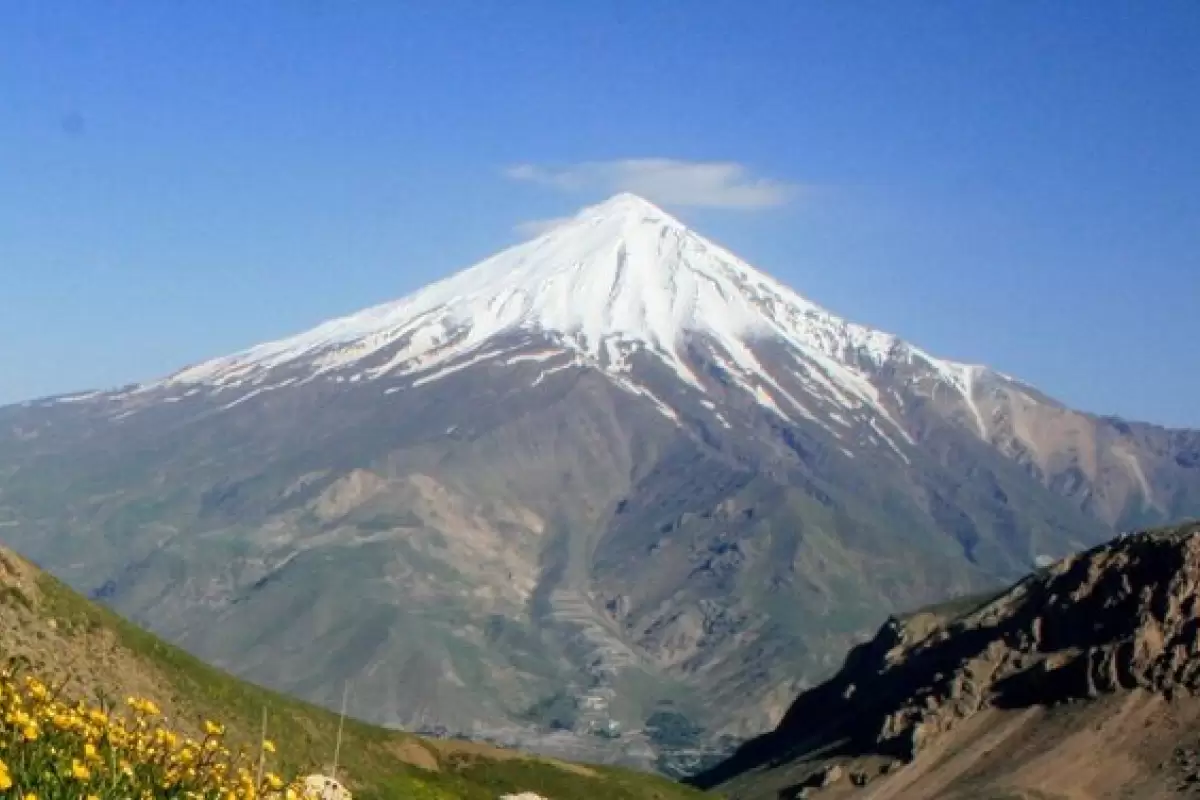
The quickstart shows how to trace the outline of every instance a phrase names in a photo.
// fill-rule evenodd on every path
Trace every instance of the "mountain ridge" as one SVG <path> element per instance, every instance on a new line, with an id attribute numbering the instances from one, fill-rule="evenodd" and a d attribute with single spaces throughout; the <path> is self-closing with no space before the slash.
<path id="1" fill-rule="evenodd" d="M 795 294 L 658 212 L 621 199 L 615 212 L 595 211 L 483 263 L 499 277 L 429 294 L 414 318 L 410 299 L 254 353 L 197 365 L 164 382 L 0 409 L 0 529 L 8 540 L 78 588 L 232 672 L 330 706 L 340 700 L 328 687 L 355 680 L 364 716 L 394 726 L 434 724 L 568 755 L 663 767 L 665 745 L 646 720 L 677 713 L 699 734 L 674 750 L 711 753 L 723 737 L 753 734 L 777 722 L 794 693 L 834 669 L 838 654 L 871 632 L 885 613 L 1012 581 L 1039 561 L 1087 548 L 1121 530 L 1200 514 L 1200 435 L 1078 413 L 999 373 L 969 367 L 970 390 L 956 389 L 954 370 L 885 334 L 871 337 L 806 302 L 775 302 Z M 624 244 L 624 265 L 646 264 L 646 279 L 610 293 Z M 680 257 L 718 280 L 669 282 Z M 551 302 L 561 332 L 521 321 Z M 728 301 L 764 323 L 701 314 Z M 502 279 L 523 263 L 529 285 L 517 294 Z M 477 305 L 486 312 L 479 327 L 461 320 Z M 643 305 L 665 310 L 644 326 Z M 787 336 L 748 335 L 764 326 Z"/>
<path id="2" fill-rule="evenodd" d="M 895 336 L 838 317 L 751 266 L 644 199 L 625 192 L 584 210 L 553 230 L 399 299 L 326 322 L 304 332 L 196 364 L 133 391 L 149 391 L 173 384 L 237 384 L 259 373 L 309 357 L 313 376 L 369 360 L 372 355 L 397 342 L 402 344 L 383 363 L 373 363 L 358 374 L 366 380 L 410 372 L 423 382 L 439 378 L 438 368 L 454 361 L 501 356 L 505 351 L 479 353 L 481 345 L 499 335 L 540 331 L 605 372 L 628 373 L 630 359 L 640 350 L 659 357 L 693 388 L 705 390 L 678 351 L 687 335 L 707 338 L 721 351 L 722 365 L 750 393 L 779 413 L 806 413 L 801 403 L 776 384 L 758 361 L 748 340 L 783 339 L 815 362 L 817 381 L 832 381 L 843 403 L 873 403 L 884 418 L 889 417 L 855 367 L 860 359 L 880 366 L 890 360 L 922 359 L 974 409 L 973 383 L 988 368 L 939 359 Z"/>

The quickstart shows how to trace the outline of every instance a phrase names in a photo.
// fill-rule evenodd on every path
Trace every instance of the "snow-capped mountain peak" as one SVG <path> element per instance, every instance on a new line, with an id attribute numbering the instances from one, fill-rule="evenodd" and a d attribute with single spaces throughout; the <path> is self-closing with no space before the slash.
<path id="1" fill-rule="evenodd" d="M 644 199 L 625 192 L 588 208 L 538 237 L 515 246 L 399 300 L 328 322 L 306 332 L 191 367 L 169 378 L 169 383 L 230 385 L 256 381 L 254 375 L 285 364 L 310 362 L 315 373 L 344 369 L 387 350 L 386 362 L 372 366 L 364 377 L 424 373 L 489 351 L 485 345 L 502 334 L 529 332 L 543 333 L 584 361 L 618 376 L 625 371 L 634 352 L 652 353 L 686 382 L 702 390 L 685 353 L 688 342 L 703 342 L 734 380 L 756 395 L 783 392 L 756 355 L 756 344 L 773 340 L 790 346 L 821 385 L 831 386 L 840 403 L 879 406 L 877 392 L 862 372 L 862 366 L 918 356 L 959 390 L 969 394 L 972 374 L 968 367 L 934 358 L 888 334 L 850 323 L 818 307 Z M 763 402 L 779 407 L 769 396 Z"/>

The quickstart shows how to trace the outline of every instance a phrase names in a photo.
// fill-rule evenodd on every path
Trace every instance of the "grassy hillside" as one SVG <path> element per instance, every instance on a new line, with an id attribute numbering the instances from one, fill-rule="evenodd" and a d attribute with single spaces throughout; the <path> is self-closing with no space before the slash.
<path id="1" fill-rule="evenodd" d="M 201 735 L 204 719 L 223 722 L 231 744 L 255 746 L 265 708 L 269 736 L 277 745 L 280 771 L 290 773 L 330 772 L 338 729 L 337 715 L 232 678 L 92 603 L 7 550 L 0 548 L 0 661 L 20 660 L 24 670 L 61 689 L 65 699 L 116 703 L 128 696 L 145 697 L 157 703 L 167 721 L 179 731 Z M 337 774 L 359 798 L 420 798 L 424 800 L 493 800 L 501 794 L 532 791 L 554 800 L 606 798 L 612 800 L 678 800 L 701 797 L 699 793 L 657 777 L 602 767 L 573 765 L 464 742 L 425 739 L 346 720 Z"/>

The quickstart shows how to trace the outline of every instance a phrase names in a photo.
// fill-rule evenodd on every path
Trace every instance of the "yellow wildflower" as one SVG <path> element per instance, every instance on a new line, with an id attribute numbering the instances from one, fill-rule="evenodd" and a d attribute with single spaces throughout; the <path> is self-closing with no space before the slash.
<path id="1" fill-rule="evenodd" d="M 204 737 L 199 742 L 169 728 L 153 701 L 135 696 L 127 697 L 128 713 L 82 702 L 57 700 L 51 695 L 59 689 L 32 676 L 15 677 L 0 664 L 0 733 L 4 734 L 4 757 L 16 759 L 13 769 L 0 760 L 0 797 L 22 800 L 40 800 L 44 790 L 59 794 L 52 788 L 73 780 L 76 789 L 68 794 L 77 800 L 100 800 L 100 785 L 119 790 L 121 798 L 148 800 L 166 795 L 188 800 L 256 800 L 265 797 L 289 800 L 308 796 L 298 786 L 272 773 L 257 781 L 253 774 L 253 761 L 278 749 L 272 740 L 261 738 L 258 756 L 253 756 L 243 747 L 236 754 L 224 745 L 226 728 L 219 720 L 203 721 Z"/>
<path id="2" fill-rule="evenodd" d="M 39 701 L 44 699 L 48 696 L 48 691 L 44 684 L 32 677 L 27 677 L 27 684 L 30 696 Z"/>

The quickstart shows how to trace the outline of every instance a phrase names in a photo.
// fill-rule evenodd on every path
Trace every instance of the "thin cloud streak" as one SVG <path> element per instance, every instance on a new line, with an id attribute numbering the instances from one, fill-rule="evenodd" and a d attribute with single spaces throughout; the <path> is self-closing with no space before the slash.
<path id="1" fill-rule="evenodd" d="M 548 232 L 572 218 L 568 216 L 559 217 L 530 220 L 518 223 L 514 227 L 514 231 L 518 234 L 525 237 L 535 237 Z"/>
<path id="2" fill-rule="evenodd" d="M 749 210 L 776 207 L 789 202 L 799 189 L 794 185 L 772 179 L 752 176 L 748 167 L 737 162 L 707 161 L 703 162 L 658 158 L 639 158 L 605 161 L 593 161 L 554 167 L 526 163 L 509 166 L 503 174 L 511 180 L 531 183 L 569 193 L 590 192 L 632 192 L 660 204 L 673 206 Z"/>

